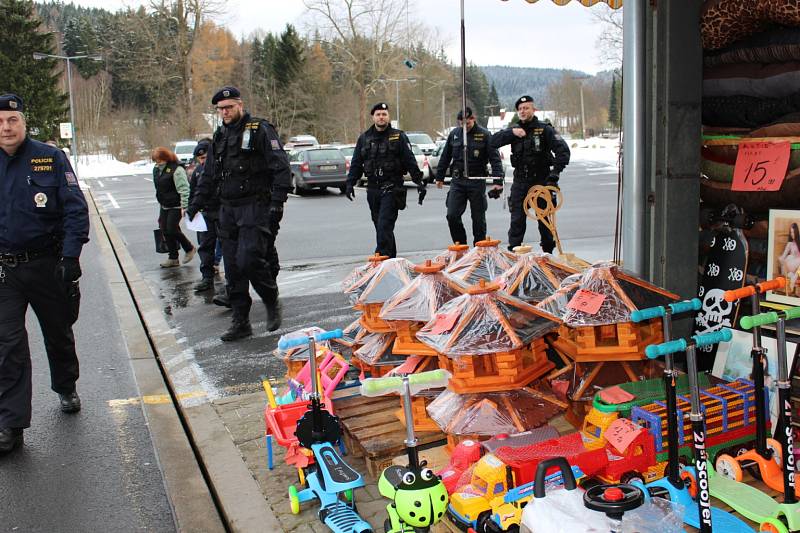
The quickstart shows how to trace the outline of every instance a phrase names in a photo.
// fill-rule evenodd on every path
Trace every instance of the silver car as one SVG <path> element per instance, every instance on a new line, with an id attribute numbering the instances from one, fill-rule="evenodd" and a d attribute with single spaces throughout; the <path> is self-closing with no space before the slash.
<path id="1" fill-rule="evenodd" d="M 295 194 L 299 195 L 313 188 L 337 187 L 343 194 L 346 189 L 346 182 L 349 165 L 344 156 L 338 148 L 312 148 L 290 152 L 289 156 L 292 174 L 292 184 Z"/>

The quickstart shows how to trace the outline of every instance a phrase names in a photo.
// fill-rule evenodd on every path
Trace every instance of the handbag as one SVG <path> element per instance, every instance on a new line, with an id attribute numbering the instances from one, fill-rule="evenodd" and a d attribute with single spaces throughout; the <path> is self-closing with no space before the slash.
<path id="1" fill-rule="evenodd" d="M 153 229 L 153 234 L 155 243 L 155 247 L 156 253 L 163 254 L 169 252 L 167 245 L 162 232 L 160 228 Z"/>

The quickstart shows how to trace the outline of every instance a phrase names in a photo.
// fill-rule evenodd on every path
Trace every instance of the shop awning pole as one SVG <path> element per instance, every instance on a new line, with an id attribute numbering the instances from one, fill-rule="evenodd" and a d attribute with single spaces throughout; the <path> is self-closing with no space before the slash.
<path id="1" fill-rule="evenodd" d="M 462 93 L 462 145 L 463 151 L 462 155 L 463 167 L 463 173 L 464 177 L 469 177 L 468 165 L 466 164 L 468 160 L 468 143 L 466 142 L 467 136 L 467 117 L 466 108 L 467 104 L 466 87 L 466 72 L 465 35 L 465 17 L 464 0 L 460 0 L 461 18 L 460 24 L 461 46 L 461 71 Z"/>
<path id="2" fill-rule="evenodd" d="M 625 0 L 623 16 L 623 202 L 622 234 L 623 264 L 625 268 L 641 276 L 645 275 L 645 193 L 647 181 L 645 174 L 646 148 L 645 116 L 647 112 L 645 98 L 646 93 L 645 25 L 645 10 L 647 5 L 645 0 Z"/>

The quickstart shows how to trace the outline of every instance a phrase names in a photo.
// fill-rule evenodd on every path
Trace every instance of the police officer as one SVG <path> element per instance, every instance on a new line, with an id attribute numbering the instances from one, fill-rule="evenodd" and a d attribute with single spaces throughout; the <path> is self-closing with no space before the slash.
<path id="1" fill-rule="evenodd" d="M 267 315 L 267 330 L 274 331 L 280 327 L 281 311 L 276 280 L 270 268 L 270 249 L 269 208 L 273 183 L 289 181 L 290 168 L 287 156 L 273 126 L 263 119 L 252 117 L 245 111 L 239 89 L 227 86 L 219 90 L 211 100 L 222 119 L 222 124 L 215 132 L 203 172 L 199 179 L 195 196 L 187 211 L 190 219 L 215 197 L 220 201 L 218 234 L 221 238 L 228 295 L 233 312 L 232 326 L 219 338 L 224 341 L 232 341 L 253 335 L 248 314 L 252 303 L 249 293 L 250 283 L 265 304 Z"/>
<path id="2" fill-rule="evenodd" d="M 367 179 L 367 198 L 376 232 L 376 247 L 375 252 L 393 258 L 397 256 L 396 244 L 393 232 L 399 211 L 406 207 L 406 191 L 403 177 L 405 172 L 409 172 L 418 190 L 418 201 L 421 206 L 426 194 L 422 173 L 419 169 L 406 133 L 390 126 L 389 106 L 385 103 L 376 103 L 371 110 L 373 126 L 359 136 L 354 151 L 348 176 L 345 195 L 351 202 L 355 198 L 354 187 L 363 174 Z"/>
<path id="3" fill-rule="evenodd" d="M 32 385 L 31 362 L 25 323 L 27 307 L 32 307 L 40 323 L 51 373 L 51 388 L 59 394 L 61 411 L 69 413 L 80 411 L 81 405 L 76 389 L 79 369 L 72 327 L 78 316 L 79 298 L 78 280 L 81 275 L 79 259 L 83 244 L 88 242 L 89 221 L 86 202 L 75 175 L 64 153 L 59 149 L 27 137 L 23 100 L 15 94 L 0 95 L 0 453 L 8 452 L 23 443 L 23 429 L 30 426 Z"/>
<path id="4" fill-rule="evenodd" d="M 569 163 L 570 151 L 566 143 L 551 125 L 541 121 L 534 115 L 536 111 L 532 97 L 526 95 L 519 98 L 515 104 L 519 119 L 518 123 L 493 135 L 491 144 L 496 148 L 511 144 L 511 163 L 514 168 L 514 177 L 509 202 L 511 217 L 508 235 L 509 251 L 522 244 L 526 229 L 527 219 L 524 209 L 524 200 L 530 188 L 535 185 L 548 185 L 557 187 L 560 174 Z M 555 247 L 555 242 L 551 233 L 540 220 L 538 226 L 541 238 L 540 245 L 544 252 L 551 253 Z M 545 201 L 540 199 L 540 207 L 545 208 Z"/>
<path id="5" fill-rule="evenodd" d="M 219 205 L 219 199 L 214 195 L 207 205 L 200 207 L 207 226 L 207 231 L 198 233 L 198 254 L 200 258 L 200 264 L 201 280 L 194 285 L 194 292 L 203 292 L 214 288 L 215 260 L 215 255 L 218 237 L 217 232 Z M 197 144 L 193 153 L 195 164 L 189 179 L 190 189 L 189 204 L 191 204 L 196 193 L 200 175 L 202 174 L 211 143 L 211 139 L 202 139 Z"/>
<path id="6" fill-rule="evenodd" d="M 469 200 L 473 232 L 473 243 L 486 239 L 486 219 L 485 215 L 488 204 L 486 198 L 486 190 L 487 163 L 491 163 L 491 175 L 495 177 L 490 194 L 497 198 L 502 190 L 503 180 L 503 167 L 498 150 L 490 145 L 491 132 L 477 124 L 471 109 L 467 106 L 466 111 L 468 166 L 468 177 L 465 176 L 463 160 L 463 132 L 462 111 L 458 112 L 459 127 L 452 130 L 442 151 L 437 169 L 437 188 L 442 188 L 448 166 L 451 166 L 452 179 L 446 201 L 448 225 L 453 243 L 467 244 L 467 234 L 461 219 Z"/>

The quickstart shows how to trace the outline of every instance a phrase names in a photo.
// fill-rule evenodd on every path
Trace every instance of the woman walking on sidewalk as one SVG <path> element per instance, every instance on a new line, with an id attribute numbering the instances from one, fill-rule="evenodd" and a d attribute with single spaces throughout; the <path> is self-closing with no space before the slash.
<path id="1" fill-rule="evenodd" d="M 151 154 L 151 158 L 155 163 L 153 171 L 153 181 L 156 191 L 156 197 L 160 206 L 159 219 L 159 227 L 166 242 L 169 253 L 168 258 L 159 265 L 163 268 L 179 267 L 178 253 L 179 247 L 184 250 L 183 264 L 187 263 L 192 260 L 196 253 L 196 249 L 180 229 L 180 223 L 188 203 L 190 189 L 185 169 L 181 166 L 175 153 L 164 147 L 156 147 Z"/>

